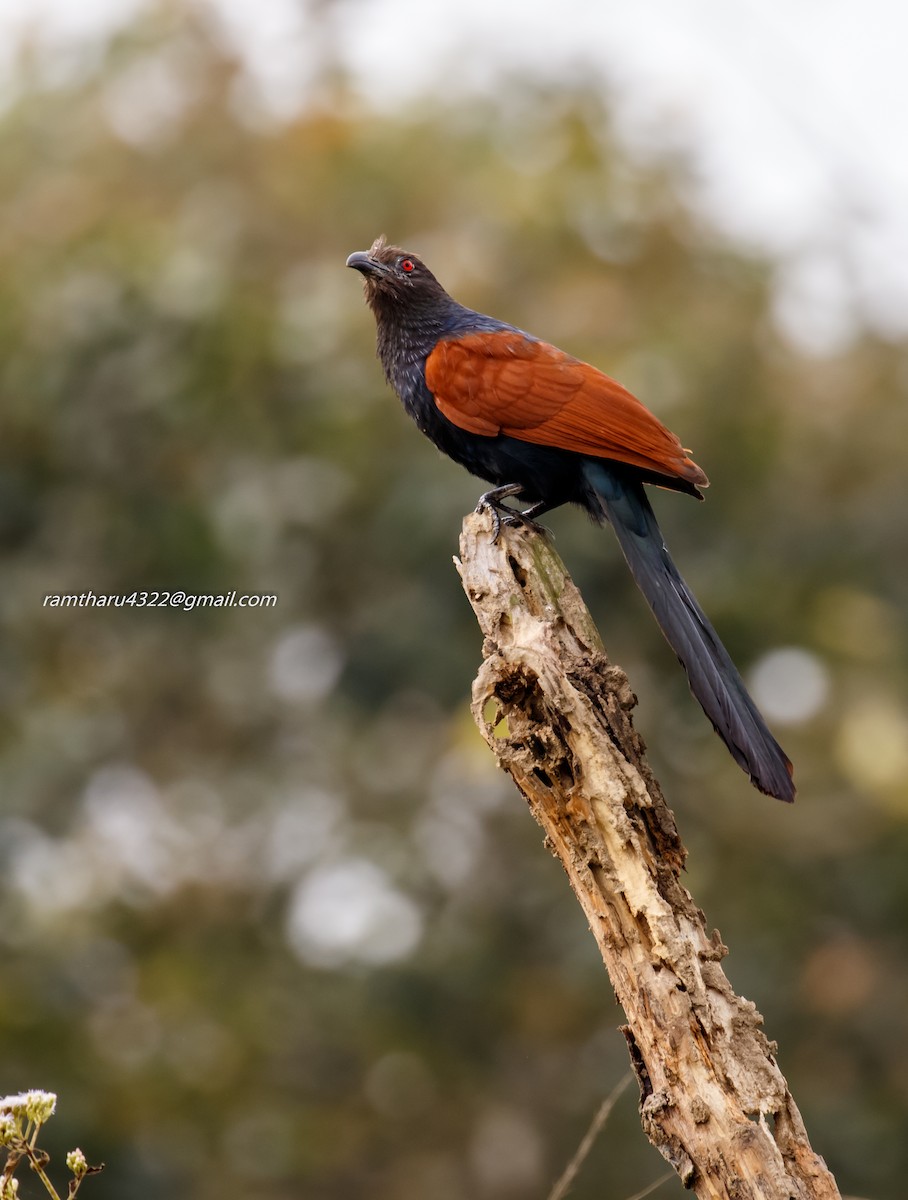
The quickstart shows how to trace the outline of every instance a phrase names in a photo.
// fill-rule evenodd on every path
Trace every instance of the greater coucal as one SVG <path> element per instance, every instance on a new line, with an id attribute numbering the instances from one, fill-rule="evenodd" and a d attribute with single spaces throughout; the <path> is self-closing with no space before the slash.
<path id="1" fill-rule="evenodd" d="M 635 580 L 686 672 L 693 693 L 734 758 L 759 790 L 788 802 L 795 798 L 791 763 L 769 731 L 724 646 L 670 558 L 643 485 L 653 484 L 701 498 L 707 479 L 674 435 L 619 383 L 589 365 L 507 323 L 464 307 L 448 294 L 420 258 L 378 238 L 369 251 L 352 253 L 345 264 L 363 274 L 366 299 L 376 318 L 378 354 L 389 382 L 418 426 L 443 452 L 494 487 L 479 502 L 509 519 L 530 518 L 569 502 L 581 506 L 597 523 L 611 523 Z M 531 506 L 517 515 L 502 502 L 513 495 Z"/>

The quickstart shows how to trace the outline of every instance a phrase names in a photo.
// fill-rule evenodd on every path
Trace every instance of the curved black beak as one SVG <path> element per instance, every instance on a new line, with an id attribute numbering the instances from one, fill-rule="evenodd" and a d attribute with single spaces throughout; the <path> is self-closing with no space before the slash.
<path id="1" fill-rule="evenodd" d="M 366 275 L 381 273 L 382 265 L 378 263 L 365 251 L 358 251 L 349 255 L 346 261 L 346 266 L 357 270 Z"/>

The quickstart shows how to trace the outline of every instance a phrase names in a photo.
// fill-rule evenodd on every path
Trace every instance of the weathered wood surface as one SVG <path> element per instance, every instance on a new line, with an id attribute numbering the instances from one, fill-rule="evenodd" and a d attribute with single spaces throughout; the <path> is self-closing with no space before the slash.
<path id="1" fill-rule="evenodd" d="M 549 541 L 532 530 L 504 525 L 493 543 L 491 515 L 480 511 L 465 518 L 457 567 L 484 636 L 483 663 L 473 687 L 473 711 L 477 724 L 502 767 L 510 773 L 563 866 L 591 927 L 627 1022 L 624 1032 L 641 1092 L 640 1114 L 646 1135 L 698 1197 L 725 1200 L 841 1200 L 833 1176 L 813 1149 L 754 1004 L 735 994 L 720 964 L 727 950 L 679 879 L 686 855 L 672 815 L 649 768 L 630 716 L 635 700 L 623 670 L 609 662 L 590 614 Z"/>

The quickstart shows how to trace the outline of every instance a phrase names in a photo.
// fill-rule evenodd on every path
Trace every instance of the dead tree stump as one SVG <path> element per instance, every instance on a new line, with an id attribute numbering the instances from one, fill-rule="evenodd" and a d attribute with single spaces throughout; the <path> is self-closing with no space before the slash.
<path id="1" fill-rule="evenodd" d="M 504 526 L 494 543 L 490 515 L 471 513 L 464 522 L 457 568 L 484 635 L 483 663 L 473 687 L 474 719 L 502 767 L 511 775 L 545 833 L 546 844 L 561 861 L 592 930 L 628 1024 L 623 1028 L 640 1091 L 641 1121 L 647 1137 L 701 1200 L 842 1200 L 833 1177 L 809 1143 L 804 1125 L 753 1003 L 735 994 L 720 964 L 727 951 L 716 931 L 707 932 L 704 915 L 679 879 L 686 855 L 671 813 L 650 770 L 630 715 L 635 699 L 624 672 L 608 660 L 588 610 L 549 541 L 529 529 Z"/>

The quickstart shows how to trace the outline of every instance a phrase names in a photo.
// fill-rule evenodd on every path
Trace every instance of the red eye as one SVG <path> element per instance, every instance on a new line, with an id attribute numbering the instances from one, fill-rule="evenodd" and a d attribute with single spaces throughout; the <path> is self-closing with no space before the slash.
<path id="1" fill-rule="evenodd" d="M 409 259 L 404 259 L 400 264 L 401 269 L 405 272 L 408 273 L 412 272 L 415 269 L 415 265 L 413 261 Z"/>

